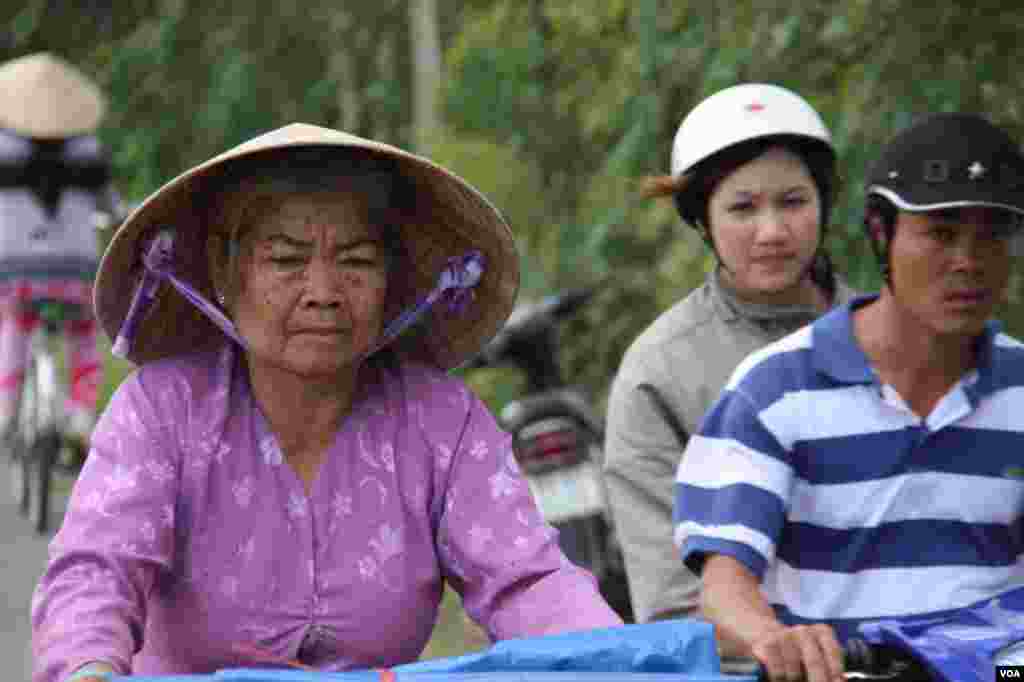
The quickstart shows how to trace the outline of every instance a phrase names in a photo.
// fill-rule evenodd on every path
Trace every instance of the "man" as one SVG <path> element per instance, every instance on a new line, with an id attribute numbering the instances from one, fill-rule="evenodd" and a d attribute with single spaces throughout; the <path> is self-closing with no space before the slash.
<path id="1" fill-rule="evenodd" d="M 866 620 L 938 613 L 984 599 L 1023 583 L 1021 533 L 1024 482 L 1015 474 L 1024 443 L 1024 347 L 989 320 L 1009 281 L 1012 239 L 1024 215 L 1024 158 L 1010 136 L 977 115 L 941 114 L 925 118 L 897 136 L 883 151 L 869 178 L 865 226 L 883 270 L 884 285 L 879 295 L 859 298 L 743 360 L 686 450 L 676 479 L 676 538 L 685 565 L 702 576 L 701 610 L 717 627 L 725 652 L 759 659 L 773 679 L 835 680 L 842 672 L 841 642 Z"/>

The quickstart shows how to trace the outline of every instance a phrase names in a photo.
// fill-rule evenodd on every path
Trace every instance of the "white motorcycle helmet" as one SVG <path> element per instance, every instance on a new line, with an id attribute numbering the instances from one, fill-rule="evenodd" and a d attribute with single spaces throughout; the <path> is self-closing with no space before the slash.
<path id="1" fill-rule="evenodd" d="M 821 228 L 818 254 L 810 268 L 810 276 L 831 295 L 834 285 L 831 262 L 820 246 L 824 241 L 833 196 L 836 154 L 829 131 L 817 111 L 801 97 L 782 87 L 770 84 L 748 83 L 725 88 L 700 102 L 682 121 L 675 135 L 671 159 L 672 194 L 678 211 L 683 220 L 696 229 L 718 258 L 718 254 L 708 226 L 704 225 L 712 175 L 703 177 L 699 169 L 702 163 L 738 145 L 766 138 L 785 138 L 803 158 L 819 191 L 821 199 Z M 737 149 L 741 158 L 747 153 Z"/>
<path id="2" fill-rule="evenodd" d="M 671 159 L 671 175 L 678 177 L 692 170 L 698 163 L 731 146 L 757 138 L 781 135 L 804 137 L 820 141 L 834 152 L 829 131 L 816 111 L 801 97 L 782 87 L 770 84 L 750 83 L 729 87 L 710 96 L 698 104 L 682 121 L 675 135 Z"/>

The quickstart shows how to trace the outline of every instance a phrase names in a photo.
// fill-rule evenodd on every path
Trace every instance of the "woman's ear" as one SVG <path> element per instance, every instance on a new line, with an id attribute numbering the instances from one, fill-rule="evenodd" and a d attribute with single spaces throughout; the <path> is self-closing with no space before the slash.
<path id="1" fill-rule="evenodd" d="M 225 237 L 220 234 L 211 234 L 208 238 L 207 256 L 210 279 L 216 301 L 222 308 L 226 306 L 230 289 L 230 275 L 231 267 L 229 251 Z"/>

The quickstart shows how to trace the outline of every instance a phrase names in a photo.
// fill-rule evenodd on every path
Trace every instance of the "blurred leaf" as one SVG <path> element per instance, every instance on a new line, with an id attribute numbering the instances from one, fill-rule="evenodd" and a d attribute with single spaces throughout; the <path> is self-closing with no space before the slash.
<path id="1" fill-rule="evenodd" d="M 15 47 L 25 42 L 36 31 L 39 26 L 47 4 L 47 0 L 30 0 L 18 12 L 10 23 L 10 29 Z"/>

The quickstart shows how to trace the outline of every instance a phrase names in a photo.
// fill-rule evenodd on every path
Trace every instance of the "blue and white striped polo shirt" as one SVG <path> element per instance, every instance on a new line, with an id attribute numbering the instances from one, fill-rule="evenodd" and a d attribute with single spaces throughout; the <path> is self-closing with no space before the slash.
<path id="1" fill-rule="evenodd" d="M 830 622 L 844 640 L 862 620 L 926 614 L 962 607 L 1024 583 L 1024 345 L 1001 332 L 993 321 L 979 340 L 979 365 L 944 396 L 925 420 L 916 417 L 890 386 L 881 386 L 853 335 L 851 311 L 872 298 L 861 297 L 789 336 L 748 356 L 740 365 L 684 452 L 676 481 L 675 540 L 688 567 L 698 572 L 709 553 L 733 555 L 763 580 L 763 591 L 785 623 Z"/>

